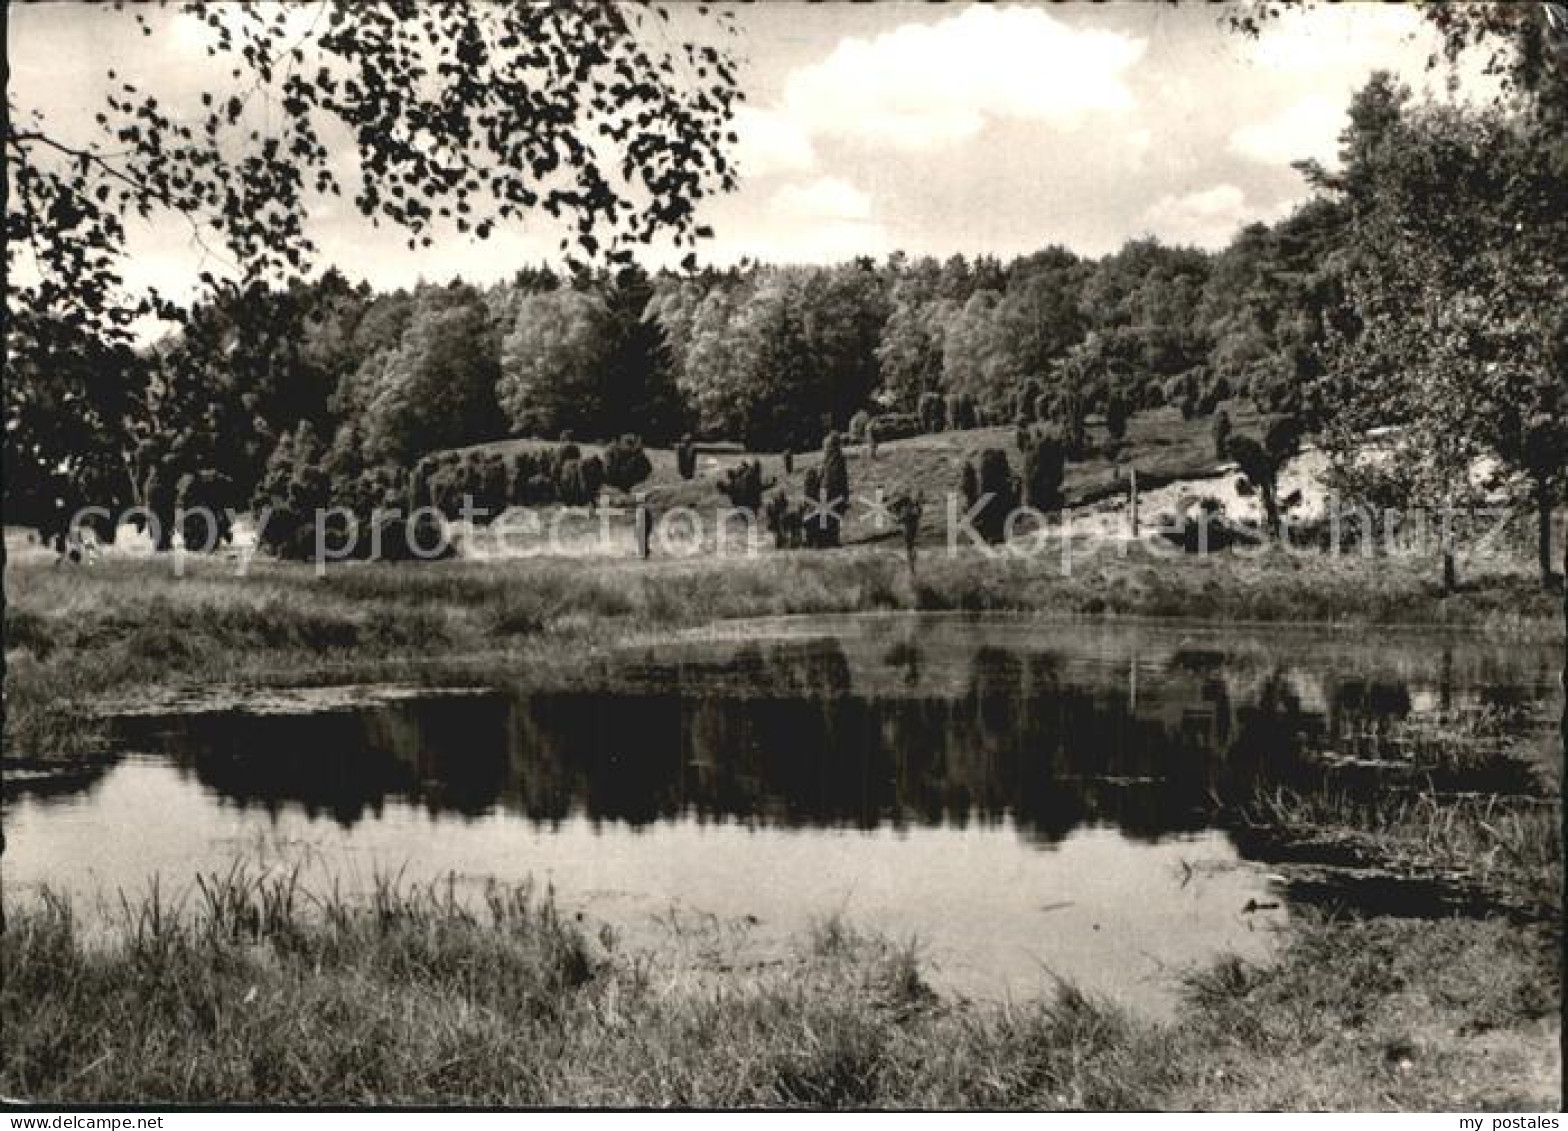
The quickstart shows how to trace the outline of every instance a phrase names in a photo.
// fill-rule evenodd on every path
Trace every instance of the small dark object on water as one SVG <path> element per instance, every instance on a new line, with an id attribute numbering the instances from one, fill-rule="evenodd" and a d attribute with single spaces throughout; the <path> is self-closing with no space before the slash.
<path id="1" fill-rule="evenodd" d="M 1242 910 L 1243 915 L 1261 911 L 1277 910 L 1281 905 L 1277 902 L 1259 902 L 1254 899 L 1249 899 L 1247 903 Z"/>

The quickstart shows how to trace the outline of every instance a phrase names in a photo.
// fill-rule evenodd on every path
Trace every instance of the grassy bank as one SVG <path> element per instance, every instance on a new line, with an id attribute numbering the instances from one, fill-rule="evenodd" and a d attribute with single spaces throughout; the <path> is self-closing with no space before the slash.
<path id="1" fill-rule="evenodd" d="M 1277 961 L 1263 966 L 1225 959 L 1188 979 L 1182 1013 L 1172 1024 L 1144 1021 L 1065 986 L 1043 999 L 1001 1005 L 940 999 L 924 983 L 917 955 L 830 923 L 801 942 L 790 960 L 761 970 L 712 972 L 617 950 L 613 939 L 592 939 L 527 891 L 494 891 L 478 913 L 435 891 L 385 889 L 364 905 L 309 901 L 284 878 L 256 885 L 232 878 L 209 884 L 207 904 L 178 915 L 147 902 L 130 908 L 120 942 L 93 946 L 80 939 L 67 908 L 45 900 L 15 912 L 0 944 L 1 1094 L 43 1102 L 435 1103 L 852 1107 L 1557 1109 L 1556 1030 L 1559 988 L 1554 944 L 1546 929 L 1521 931 L 1498 920 L 1335 919 L 1310 912 L 1295 919 Z"/>
<path id="2" fill-rule="evenodd" d="M 1455 596 L 1440 595 L 1427 562 L 1287 555 L 1183 557 L 1101 546 L 1064 569 L 1061 560 L 927 552 L 912 578 L 899 553 L 889 548 L 641 561 L 551 559 L 331 566 L 322 578 L 306 565 L 256 560 L 241 577 L 234 560 L 190 558 L 178 578 L 170 561 L 112 556 L 87 569 L 15 562 L 6 568 L 7 757 L 46 758 L 93 749 L 92 717 L 104 702 L 171 687 L 247 684 L 309 685 L 426 678 L 439 666 L 466 659 L 473 673 L 489 670 L 548 683 L 587 674 L 609 646 L 729 618 L 905 609 L 984 611 L 1111 619 L 1132 616 L 1227 621 L 1466 627 L 1516 638 L 1561 639 L 1561 612 L 1554 598 L 1539 591 L 1527 567 L 1495 562 Z"/>

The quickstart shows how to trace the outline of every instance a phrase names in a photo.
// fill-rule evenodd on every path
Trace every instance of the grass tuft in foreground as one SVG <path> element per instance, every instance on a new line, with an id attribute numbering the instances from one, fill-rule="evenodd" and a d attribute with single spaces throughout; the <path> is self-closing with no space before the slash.
<path id="1" fill-rule="evenodd" d="M 0 943 L 0 1019 L 4 1025 L 0 1093 L 16 1099 L 63 1102 L 777 1106 L 798 1107 L 1238 1108 L 1526 1108 L 1557 1103 L 1554 1020 L 1559 991 L 1553 943 L 1497 921 L 1345 920 L 1310 914 L 1293 922 L 1277 962 L 1261 966 L 1226 959 L 1190 978 L 1185 1009 L 1173 1025 L 1141 1020 L 1066 986 L 1036 1001 L 1002 1004 L 939 999 L 926 985 L 913 948 L 892 946 L 833 922 L 818 929 L 783 966 L 720 975 L 617 949 L 613 937 L 592 938 L 531 889 L 492 889 L 473 907 L 445 888 L 415 889 L 385 881 L 361 903 L 303 893 L 290 875 L 254 878 L 239 870 L 202 880 L 200 897 L 172 910 L 155 893 L 123 907 L 124 921 L 110 938 L 85 938 L 66 904 L 45 895 L 16 910 Z"/>

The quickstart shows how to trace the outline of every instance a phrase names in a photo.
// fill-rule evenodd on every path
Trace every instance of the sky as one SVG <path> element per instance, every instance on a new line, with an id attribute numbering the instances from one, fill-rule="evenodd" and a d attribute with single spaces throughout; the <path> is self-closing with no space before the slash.
<path id="1" fill-rule="evenodd" d="M 700 253 L 705 261 L 836 262 L 858 255 L 985 253 L 1008 257 L 1059 243 L 1085 255 L 1102 255 L 1139 236 L 1216 249 L 1247 221 L 1277 219 L 1305 198 L 1304 181 L 1290 163 L 1306 157 L 1332 163 L 1349 98 L 1375 68 L 1395 71 L 1415 88 L 1443 97 L 1442 75 L 1425 66 L 1434 42 L 1419 15 L 1405 6 L 1353 3 L 1289 14 L 1253 42 L 1221 29 L 1212 6 L 1193 4 L 825 4 L 774 1 L 735 8 L 745 101 L 736 121 L 741 187 L 705 206 L 701 219 L 717 232 Z M 166 105 L 197 107 L 200 90 L 227 82 L 206 57 L 201 25 L 177 12 L 158 13 L 146 38 L 124 11 L 65 1 L 10 8 L 8 31 L 13 97 L 21 107 L 42 109 L 57 132 L 75 141 L 88 136 L 112 66 L 158 93 Z M 559 233 L 543 221 L 506 227 L 486 242 L 446 232 L 433 249 L 411 252 L 393 232 L 373 229 L 350 208 L 327 200 L 310 217 L 323 260 L 383 288 L 460 276 L 479 283 L 506 277 L 522 264 L 555 259 Z M 132 279 L 179 293 L 191 287 L 200 258 L 179 221 L 134 226 Z"/>

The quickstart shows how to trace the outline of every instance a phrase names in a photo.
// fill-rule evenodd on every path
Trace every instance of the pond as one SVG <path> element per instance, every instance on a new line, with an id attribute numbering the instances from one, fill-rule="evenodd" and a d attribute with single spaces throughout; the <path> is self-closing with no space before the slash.
<path id="1" fill-rule="evenodd" d="M 788 619 L 727 627 L 698 637 L 622 650 L 593 686 L 540 691 L 506 685 L 428 692 L 325 692 L 144 711 L 114 721 L 117 757 L 91 774 L 7 786 L 4 876 L 8 898 L 43 883 L 88 905 L 146 892 L 155 873 L 165 896 L 189 889 L 196 872 L 224 872 L 237 857 L 354 891 L 382 873 L 478 888 L 488 879 L 549 882 L 559 902 L 591 924 L 610 924 L 625 947 L 724 942 L 729 962 L 762 961 L 827 916 L 919 946 L 939 988 L 976 997 L 1029 997 L 1059 977 L 1152 1013 L 1169 1009 L 1181 974 L 1226 951 L 1262 958 L 1291 909 L 1276 876 L 1215 818 L 1215 802 L 1323 772 L 1317 755 L 1397 719 L 1445 709 L 1555 705 L 1560 661 L 1552 649 L 1442 637 L 1104 626 L 896 615 L 832 621 Z M 1528 755 L 1561 760 L 1552 730 L 1542 725 L 1522 739 Z"/>

